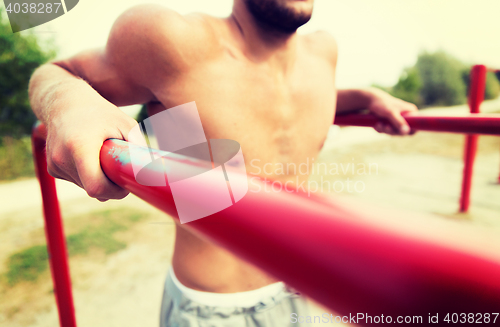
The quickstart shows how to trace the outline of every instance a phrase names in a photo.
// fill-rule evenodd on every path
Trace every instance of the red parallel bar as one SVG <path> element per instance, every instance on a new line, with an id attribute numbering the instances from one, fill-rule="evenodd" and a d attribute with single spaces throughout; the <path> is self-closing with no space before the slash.
<path id="1" fill-rule="evenodd" d="M 46 130 L 42 124 L 37 123 L 33 129 L 32 138 L 32 143 L 36 174 L 40 184 L 42 196 L 45 225 L 45 231 L 51 271 L 54 287 L 54 292 L 58 309 L 60 325 L 62 327 L 76 327 L 76 321 L 73 301 L 66 246 L 63 227 L 54 178 L 48 174 L 45 148 Z"/>
<path id="2" fill-rule="evenodd" d="M 464 166 L 459 211 L 462 212 L 467 212 L 470 204 L 470 197 L 472 182 L 473 168 L 477 149 L 478 137 L 477 133 L 472 135 L 467 135 L 465 140 L 464 151 Z M 476 65 L 472 67 L 470 75 L 470 86 L 468 100 L 471 114 L 476 114 L 480 112 L 480 106 L 484 99 L 487 68 L 483 65 Z"/>
<path id="3" fill-rule="evenodd" d="M 443 315 L 455 312 L 497 312 L 500 307 L 500 264 L 462 251 L 413 237 L 404 236 L 393 231 L 364 224 L 360 214 L 347 209 L 334 199 L 328 200 L 319 196 L 302 192 L 264 192 L 265 183 L 252 180 L 248 193 L 238 202 L 232 206 L 208 217 L 184 224 L 188 228 L 222 246 L 241 258 L 261 268 L 326 306 L 343 315 L 361 313 L 373 315 L 422 315 L 426 320 L 429 313 Z M 177 213 L 170 186 L 142 186 L 135 181 L 128 147 L 137 147 L 123 141 L 109 140 L 102 145 L 100 157 L 102 169 L 111 180 L 163 211 L 175 217 Z M 182 163 L 185 170 L 190 170 L 198 164 L 191 159 L 155 150 L 154 158 L 161 156 L 167 164 L 174 162 Z M 193 206 L 198 206 L 197 198 L 211 190 L 211 182 L 196 187 L 190 196 Z M 147 174 L 159 176 L 164 172 L 145 167 Z M 147 148 L 139 148 L 145 158 L 152 158 Z"/>
<path id="4" fill-rule="evenodd" d="M 500 114 L 470 114 L 458 116 L 427 116 L 418 112 L 414 113 L 403 114 L 405 119 L 413 130 L 470 134 L 496 135 L 500 135 Z M 334 123 L 338 125 L 360 126 L 367 127 L 374 127 L 376 123 L 384 120 L 372 114 L 342 114 L 335 116 Z"/>

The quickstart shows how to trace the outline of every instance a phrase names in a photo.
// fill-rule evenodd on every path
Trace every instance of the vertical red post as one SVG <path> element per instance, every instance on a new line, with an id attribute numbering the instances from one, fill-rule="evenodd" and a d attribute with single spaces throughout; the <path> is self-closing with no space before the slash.
<path id="1" fill-rule="evenodd" d="M 494 72 L 498 80 L 500 81 L 500 70 L 495 70 Z M 499 172 L 498 182 L 500 183 L 500 174 Z"/>
<path id="2" fill-rule="evenodd" d="M 55 179 L 48 174 L 45 147 L 45 128 L 39 122 L 34 128 L 32 138 L 33 153 L 36 173 L 39 180 L 42 195 L 44 219 L 45 219 L 45 230 L 49 259 L 60 323 L 60 327 L 76 327 L 76 323 L 67 255 L 66 243 L 64 236 L 63 225 L 56 190 Z"/>
<path id="3" fill-rule="evenodd" d="M 467 135 L 465 140 L 464 163 L 463 177 L 460 201 L 460 212 L 467 212 L 469 208 L 473 168 L 475 157 L 477 150 L 478 135 L 474 134 L 475 135 Z M 483 65 L 476 65 L 471 68 L 468 102 L 471 113 L 479 113 L 480 106 L 484 98 L 486 79 L 487 68 Z"/>

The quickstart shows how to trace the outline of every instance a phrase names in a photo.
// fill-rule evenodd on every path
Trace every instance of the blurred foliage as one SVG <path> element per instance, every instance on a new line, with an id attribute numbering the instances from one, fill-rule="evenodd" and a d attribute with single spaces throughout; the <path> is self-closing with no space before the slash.
<path id="1" fill-rule="evenodd" d="M 419 74 L 418 70 L 414 67 L 405 69 L 399 79 L 397 84 L 389 92 L 396 97 L 415 104 L 418 106 L 422 103 L 422 99 L 420 93 L 422 86 L 422 81 Z"/>
<path id="2" fill-rule="evenodd" d="M 423 102 L 422 104 L 427 106 L 432 105 L 446 105 L 444 106 L 463 104 L 466 100 L 466 86 L 462 78 L 462 72 L 466 66 L 456 59 L 445 53 L 440 51 L 433 54 L 425 53 L 420 54 L 415 67 L 418 72 L 419 76 L 422 81 L 422 85 L 419 93 Z"/>
<path id="3" fill-rule="evenodd" d="M 500 94 L 500 75 L 498 79 L 497 78 L 493 72 L 488 72 L 486 77 L 485 94 L 485 98 L 486 100 L 490 99 L 494 99 L 498 97 Z M 470 75 L 470 67 L 469 69 L 465 69 L 462 73 L 462 77 L 464 82 L 467 86 L 467 95 L 469 91 Z"/>
<path id="4" fill-rule="evenodd" d="M 35 176 L 30 139 L 29 137 L 25 137 L 18 139 L 9 136 L 0 137 L 0 180 L 8 180 L 20 177 Z"/>
<path id="5" fill-rule="evenodd" d="M 497 98 L 500 94 L 500 73 L 498 80 L 497 78 L 493 72 L 488 72 L 486 82 L 485 99 L 492 99 Z"/>
<path id="6" fill-rule="evenodd" d="M 465 64 L 448 54 L 442 51 L 432 53 L 424 52 L 419 55 L 416 63 L 413 67 L 407 68 L 403 71 L 397 83 L 391 88 L 385 88 L 391 94 L 406 101 L 411 102 L 420 107 L 435 106 L 446 106 L 462 104 L 466 103 L 471 65 Z M 488 73 L 486 82 L 485 99 L 492 99 L 497 98 L 500 94 L 500 84 L 493 73 Z"/>
<path id="7" fill-rule="evenodd" d="M 28 88 L 29 80 L 34 70 L 42 64 L 55 57 L 55 50 L 53 46 L 46 50 L 42 49 L 42 41 L 38 39 L 35 35 L 26 33 L 13 33 L 3 10 L 0 9 L 0 137 L 5 135 L 17 137 L 23 135 L 29 134 L 32 126 L 36 119 L 30 108 L 28 96 Z"/>

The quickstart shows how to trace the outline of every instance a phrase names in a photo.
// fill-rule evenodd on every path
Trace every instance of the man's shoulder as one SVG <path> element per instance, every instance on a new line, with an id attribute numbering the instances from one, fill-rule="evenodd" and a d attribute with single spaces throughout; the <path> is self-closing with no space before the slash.
<path id="1" fill-rule="evenodd" d="M 147 4 L 133 7 L 124 12 L 116 21 L 109 36 L 107 48 L 116 55 L 137 55 L 141 52 L 143 57 L 153 60 L 154 58 L 167 59 L 173 65 L 193 62 L 201 59 L 200 56 L 209 54 L 215 35 L 213 24 L 209 16 L 198 14 L 182 15 L 164 6 Z"/>
<path id="2" fill-rule="evenodd" d="M 306 49 L 311 53 L 315 55 L 319 56 L 331 62 L 335 66 L 337 61 L 338 53 L 337 43 L 334 37 L 330 33 L 326 31 L 321 30 L 315 32 L 304 35 L 302 35 Z"/>

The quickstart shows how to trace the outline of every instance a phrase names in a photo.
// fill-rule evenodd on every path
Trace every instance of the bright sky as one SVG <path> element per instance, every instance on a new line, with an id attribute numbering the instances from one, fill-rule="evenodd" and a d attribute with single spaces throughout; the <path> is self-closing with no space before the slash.
<path id="1" fill-rule="evenodd" d="M 393 85 L 397 80 L 403 68 L 414 64 L 419 52 L 423 50 L 433 51 L 442 49 L 468 63 L 480 63 L 500 68 L 500 0 L 316 0 L 315 7 L 312 20 L 299 30 L 304 33 L 320 29 L 326 30 L 335 36 L 339 45 L 339 57 L 337 77 L 338 87 L 361 87 L 376 83 L 384 85 Z M 231 12 L 232 0 L 150 0 L 146 1 L 134 0 L 80 0 L 79 4 L 65 15 L 51 22 L 35 28 L 35 32 L 46 35 L 53 35 L 60 50 L 60 57 L 71 55 L 85 49 L 104 45 L 113 21 L 126 9 L 134 5 L 147 2 L 160 3 L 181 13 L 203 12 L 217 16 L 226 16 Z"/>

